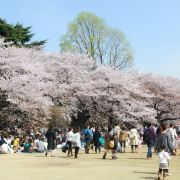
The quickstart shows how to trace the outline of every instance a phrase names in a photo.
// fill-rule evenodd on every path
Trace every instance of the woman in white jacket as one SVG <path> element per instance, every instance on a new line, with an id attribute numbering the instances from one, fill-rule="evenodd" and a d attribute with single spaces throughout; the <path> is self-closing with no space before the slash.
<path id="1" fill-rule="evenodd" d="M 70 152 L 72 157 L 73 156 L 72 149 L 72 142 L 74 138 L 73 128 L 72 130 L 72 128 L 68 128 L 67 138 L 66 139 L 66 143 L 68 146 L 68 153 L 67 157 L 70 157 Z"/>
<path id="2" fill-rule="evenodd" d="M 139 141 L 139 136 L 137 130 L 138 129 L 132 128 L 130 131 L 129 135 L 131 148 L 132 152 L 132 153 L 137 152 L 138 145 Z"/>
<path id="3" fill-rule="evenodd" d="M 73 142 L 75 149 L 75 158 L 77 158 L 79 151 L 80 147 L 81 149 L 81 144 L 80 135 L 81 137 L 80 133 L 80 129 L 79 129 L 75 130 L 75 132 Z"/>

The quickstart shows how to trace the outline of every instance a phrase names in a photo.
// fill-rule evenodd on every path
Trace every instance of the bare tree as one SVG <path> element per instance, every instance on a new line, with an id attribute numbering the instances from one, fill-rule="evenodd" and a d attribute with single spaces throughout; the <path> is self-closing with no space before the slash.
<path id="1" fill-rule="evenodd" d="M 86 54 L 94 60 L 98 64 L 107 64 L 115 68 L 124 68 L 132 65 L 133 57 L 133 52 L 129 42 L 123 33 L 119 29 L 115 29 L 108 27 L 102 19 L 91 13 L 83 12 L 72 22 L 69 25 L 67 33 L 61 37 L 60 47 L 62 52 L 65 51 L 76 52 Z"/>

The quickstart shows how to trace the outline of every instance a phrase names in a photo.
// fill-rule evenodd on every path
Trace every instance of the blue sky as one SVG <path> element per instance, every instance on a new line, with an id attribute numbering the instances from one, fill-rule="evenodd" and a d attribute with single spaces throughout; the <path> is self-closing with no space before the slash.
<path id="1" fill-rule="evenodd" d="M 49 52 L 54 52 L 59 50 L 59 44 L 60 36 L 66 32 L 68 23 L 72 21 L 81 11 L 86 11 L 94 13 L 105 20 L 109 26 L 120 28 L 124 32 L 131 43 L 135 53 L 135 58 L 134 60 L 135 68 L 143 72 L 149 72 L 164 75 L 168 75 L 180 78 L 180 0 L 0 0 L 0 17 L 5 19 L 10 23 L 20 22 L 26 26 L 32 26 L 32 32 L 36 33 L 34 39 L 39 40 L 48 39 L 45 50 Z"/>

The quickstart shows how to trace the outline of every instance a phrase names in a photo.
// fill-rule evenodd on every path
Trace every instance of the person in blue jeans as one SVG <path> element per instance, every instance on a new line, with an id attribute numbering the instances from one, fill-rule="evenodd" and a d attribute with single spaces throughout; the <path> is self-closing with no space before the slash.
<path id="1" fill-rule="evenodd" d="M 152 149 L 154 145 L 156 137 L 155 132 L 151 124 L 148 124 L 147 128 L 148 127 L 146 131 L 146 141 L 148 148 L 147 155 L 147 159 L 152 158 Z"/>

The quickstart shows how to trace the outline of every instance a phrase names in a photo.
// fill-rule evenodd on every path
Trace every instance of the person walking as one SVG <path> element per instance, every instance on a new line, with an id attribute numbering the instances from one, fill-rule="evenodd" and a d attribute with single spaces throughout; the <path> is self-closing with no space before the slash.
<path id="1" fill-rule="evenodd" d="M 166 150 L 166 146 L 165 145 L 161 145 L 161 148 L 159 154 L 158 154 L 160 162 L 159 164 L 158 179 L 159 180 L 160 180 L 161 176 L 162 173 L 163 175 L 163 180 L 165 180 L 166 176 L 167 174 L 168 176 L 169 162 L 169 161 L 171 158 L 168 152 L 164 151 Z"/>
<path id="2" fill-rule="evenodd" d="M 47 142 L 48 144 L 47 149 L 45 153 L 46 158 L 49 152 L 51 153 L 51 157 L 54 157 L 55 156 L 54 151 L 55 151 L 55 147 L 56 135 L 55 130 L 54 130 L 52 125 L 50 125 L 50 126 L 46 133 Z"/>
<path id="3" fill-rule="evenodd" d="M 121 148 L 120 152 L 123 153 L 125 153 L 126 149 L 126 141 L 128 137 L 128 134 L 125 127 L 124 126 L 120 132 L 119 139 L 119 140 Z"/>
<path id="4" fill-rule="evenodd" d="M 95 152 L 96 154 L 98 149 L 99 153 L 101 152 L 101 145 L 99 139 L 101 136 L 101 132 L 100 134 L 99 128 L 96 128 L 94 133 L 93 134 L 93 141 L 95 148 Z"/>
<path id="5" fill-rule="evenodd" d="M 74 158 L 78 158 L 79 150 L 81 147 L 81 139 L 80 141 L 81 137 L 81 133 L 80 128 L 79 128 L 75 130 L 74 135 L 73 142 L 75 149 L 75 154 Z"/>
<path id="6" fill-rule="evenodd" d="M 116 154 L 115 155 L 117 146 L 114 141 L 114 131 L 112 127 L 113 126 L 109 126 L 106 133 L 105 134 L 105 138 L 104 136 L 105 140 L 105 144 L 104 147 L 105 151 L 103 157 L 103 159 L 106 159 L 107 154 L 110 149 L 112 153 L 112 159 L 117 159 Z"/>
<path id="7" fill-rule="evenodd" d="M 177 132 L 175 128 L 175 125 L 171 123 L 169 129 L 168 130 L 170 134 L 170 136 L 172 140 L 173 147 L 175 155 L 176 154 L 177 154 L 176 144 L 176 140 L 178 136 L 177 137 Z"/>
<path id="8" fill-rule="evenodd" d="M 130 131 L 129 135 L 131 148 L 132 152 L 131 150 L 132 153 L 137 152 L 139 137 L 139 136 L 136 128 L 132 128 Z"/>
<path id="9" fill-rule="evenodd" d="M 171 138 L 171 136 L 169 132 L 167 127 L 168 127 L 167 123 L 163 123 L 162 125 L 161 123 L 161 132 L 159 136 L 158 135 L 157 144 L 157 152 L 160 153 L 162 148 L 160 147 L 165 146 L 165 149 L 163 149 L 167 152 L 169 152 L 173 155 L 177 155 L 174 152 L 173 142 Z M 168 168 L 166 175 L 170 175 L 169 170 Z M 169 167 L 169 162 L 168 165 Z"/>
<path id="10" fill-rule="evenodd" d="M 115 123 L 114 126 L 113 131 L 114 137 L 114 141 L 116 148 L 116 152 L 119 152 L 120 150 L 120 145 L 119 140 L 120 132 L 121 130 L 119 125 L 117 124 L 119 123 Z"/>
<path id="11" fill-rule="evenodd" d="M 152 157 L 152 148 L 154 145 L 156 138 L 155 132 L 151 124 L 148 124 L 147 127 L 148 127 L 146 131 L 145 140 L 147 144 L 148 148 L 147 155 L 147 159 L 153 158 Z"/>
<path id="12" fill-rule="evenodd" d="M 165 124 L 164 122 L 161 126 L 161 132 L 159 136 L 158 135 L 157 144 L 157 152 L 159 153 L 161 149 L 161 146 L 164 145 L 165 145 L 166 149 L 166 151 L 168 151 L 172 153 L 173 154 L 174 154 L 173 151 L 174 150 L 173 147 L 173 143 L 169 132 L 168 131 L 166 122 Z"/>
<path id="13" fill-rule="evenodd" d="M 92 128 L 91 130 L 89 126 L 87 126 L 87 127 L 84 131 L 84 135 L 85 149 L 85 153 L 88 154 L 89 154 L 89 150 L 93 139 L 93 135 Z"/>
<path id="14" fill-rule="evenodd" d="M 72 143 L 74 136 L 73 130 L 70 126 L 70 128 L 68 128 L 67 138 L 66 139 L 66 143 L 68 147 L 68 152 L 67 157 L 70 157 L 70 152 L 72 157 L 73 156 L 72 149 Z"/>

